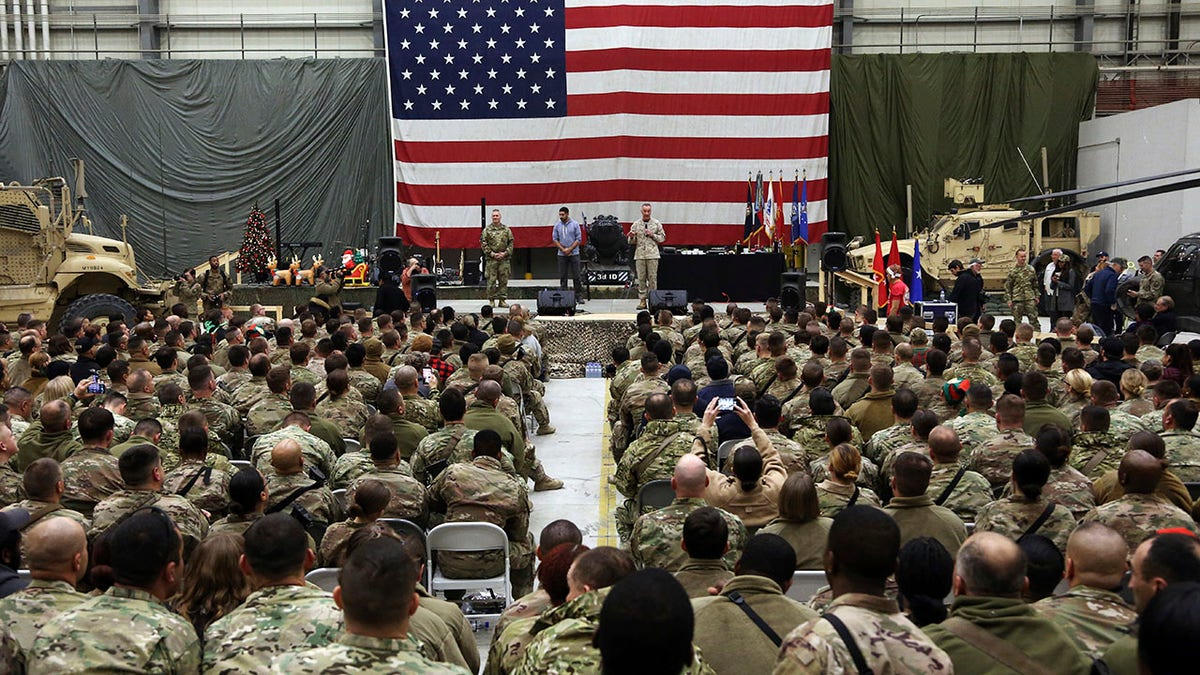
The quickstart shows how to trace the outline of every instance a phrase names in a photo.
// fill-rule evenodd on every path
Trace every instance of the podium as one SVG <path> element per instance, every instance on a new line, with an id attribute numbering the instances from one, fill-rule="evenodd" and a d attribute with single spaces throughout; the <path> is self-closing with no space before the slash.
<path id="1" fill-rule="evenodd" d="M 957 320 L 957 304 L 950 302 L 925 302 L 921 304 L 921 316 L 928 322 L 939 316 L 945 316 L 952 326 Z"/>

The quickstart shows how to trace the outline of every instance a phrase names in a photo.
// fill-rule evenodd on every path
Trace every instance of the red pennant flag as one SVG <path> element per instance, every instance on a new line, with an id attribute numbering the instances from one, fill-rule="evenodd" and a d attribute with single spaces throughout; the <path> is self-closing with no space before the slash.
<path id="1" fill-rule="evenodd" d="M 875 252 L 873 264 L 873 276 L 877 285 L 876 300 L 877 307 L 884 307 L 887 303 L 888 292 L 880 236 L 876 229 L 875 236 Z"/>
<path id="2" fill-rule="evenodd" d="M 901 265 L 901 260 L 898 248 L 898 241 L 896 232 L 893 228 L 893 235 L 888 260 L 888 266 Z"/>

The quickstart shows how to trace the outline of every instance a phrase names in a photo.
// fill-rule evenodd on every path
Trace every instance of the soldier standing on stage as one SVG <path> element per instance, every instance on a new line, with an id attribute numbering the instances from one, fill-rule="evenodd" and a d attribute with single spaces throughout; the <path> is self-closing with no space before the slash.
<path id="1" fill-rule="evenodd" d="M 208 312 L 214 309 L 221 309 L 226 305 L 233 289 L 232 283 L 225 271 L 220 266 L 218 256 L 210 256 L 209 261 L 210 268 L 197 280 L 198 290 L 202 298 L 204 311 Z"/>
<path id="2" fill-rule="evenodd" d="M 485 273 L 489 303 L 497 299 L 499 307 L 507 307 L 507 287 L 513 250 L 513 235 L 511 230 L 501 222 L 501 212 L 494 208 L 491 214 L 491 223 L 484 228 L 481 237 L 481 246 L 485 260 Z"/>
<path id="3" fill-rule="evenodd" d="M 1028 253 L 1025 249 L 1019 249 L 1016 253 L 1015 265 L 1009 270 L 1004 283 L 1004 289 L 1008 297 L 1008 305 L 1012 313 L 1013 319 L 1018 322 L 1026 318 L 1033 328 L 1040 330 L 1037 308 L 1038 293 L 1037 274 L 1033 267 L 1027 263 Z"/>
<path id="4" fill-rule="evenodd" d="M 638 309 L 646 309 L 648 292 L 657 289 L 657 274 L 660 255 L 659 247 L 665 240 L 665 232 L 660 221 L 651 217 L 652 204 L 644 203 L 641 208 L 642 219 L 631 224 L 628 241 L 635 246 L 634 257 L 636 274 L 638 282 L 639 302 Z"/>

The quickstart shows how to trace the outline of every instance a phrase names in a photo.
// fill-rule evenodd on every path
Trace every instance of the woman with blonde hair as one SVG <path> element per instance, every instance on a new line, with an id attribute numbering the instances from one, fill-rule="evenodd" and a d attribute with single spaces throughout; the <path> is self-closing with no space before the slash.
<path id="1" fill-rule="evenodd" d="M 229 533 L 218 533 L 208 537 L 199 544 L 188 559 L 182 581 L 177 593 L 170 603 L 174 610 L 192 623 L 198 635 L 202 637 L 207 627 L 239 606 L 250 594 L 252 590 L 248 578 L 239 567 L 239 560 L 245 549 L 242 535 Z"/>
<path id="2" fill-rule="evenodd" d="M 778 505 L 779 515 L 758 532 L 780 535 L 796 550 L 796 570 L 821 570 L 832 518 L 822 517 L 816 487 L 810 474 L 798 472 L 788 476 L 781 489 Z"/>
<path id="3" fill-rule="evenodd" d="M 381 517 L 391 498 L 391 491 L 384 482 L 374 479 L 368 479 L 361 482 L 354 491 L 353 501 L 348 508 L 348 518 L 344 521 L 335 523 L 328 527 L 320 545 L 319 558 L 320 564 L 325 567 L 341 567 L 349 539 L 357 530 L 376 521 Z"/>
<path id="4" fill-rule="evenodd" d="M 855 485 L 862 468 L 862 458 L 858 449 L 847 443 L 842 443 L 833 448 L 828 457 L 828 478 L 816 486 L 821 516 L 831 518 L 846 507 L 857 504 L 864 504 L 880 507 L 880 500 L 871 489 Z"/>
<path id="5" fill-rule="evenodd" d="M 1081 368 L 1077 368 L 1067 372 L 1063 379 L 1067 386 L 1065 394 L 1058 407 L 1067 417 L 1073 420 L 1077 417 L 1082 408 L 1091 404 L 1090 391 L 1094 381 L 1091 375 Z"/>
<path id="6" fill-rule="evenodd" d="M 1125 402 L 1117 408 L 1136 417 L 1141 417 L 1155 410 L 1153 402 L 1142 397 L 1148 385 L 1148 379 L 1138 368 L 1124 370 L 1120 379 L 1120 388 Z"/>

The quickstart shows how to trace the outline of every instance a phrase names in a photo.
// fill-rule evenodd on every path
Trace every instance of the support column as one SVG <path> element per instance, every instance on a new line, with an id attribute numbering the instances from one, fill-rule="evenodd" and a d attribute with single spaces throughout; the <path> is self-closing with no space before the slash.
<path id="1" fill-rule="evenodd" d="M 1094 36 L 1094 25 L 1095 21 L 1093 0 L 1076 0 L 1077 13 L 1074 36 L 1075 43 L 1075 51 L 1092 51 L 1092 44 Z"/>
<path id="2" fill-rule="evenodd" d="M 383 18 L 383 0 L 372 0 L 372 7 L 373 15 L 372 28 L 374 41 L 375 56 L 380 57 L 385 56 L 385 42 Z"/>
<path id="3" fill-rule="evenodd" d="M 137 6 L 139 15 L 138 30 L 139 53 L 141 59 L 155 59 L 162 58 L 160 37 L 157 24 L 160 7 L 159 0 L 138 0 Z"/>
<path id="4" fill-rule="evenodd" d="M 852 53 L 854 24 L 853 9 L 853 0 L 840 0 L 840 18 L 835 19 L 834 30 L 835 40 L 833 41 L 839 45 L 838 53 L 847 54 Z"/>

